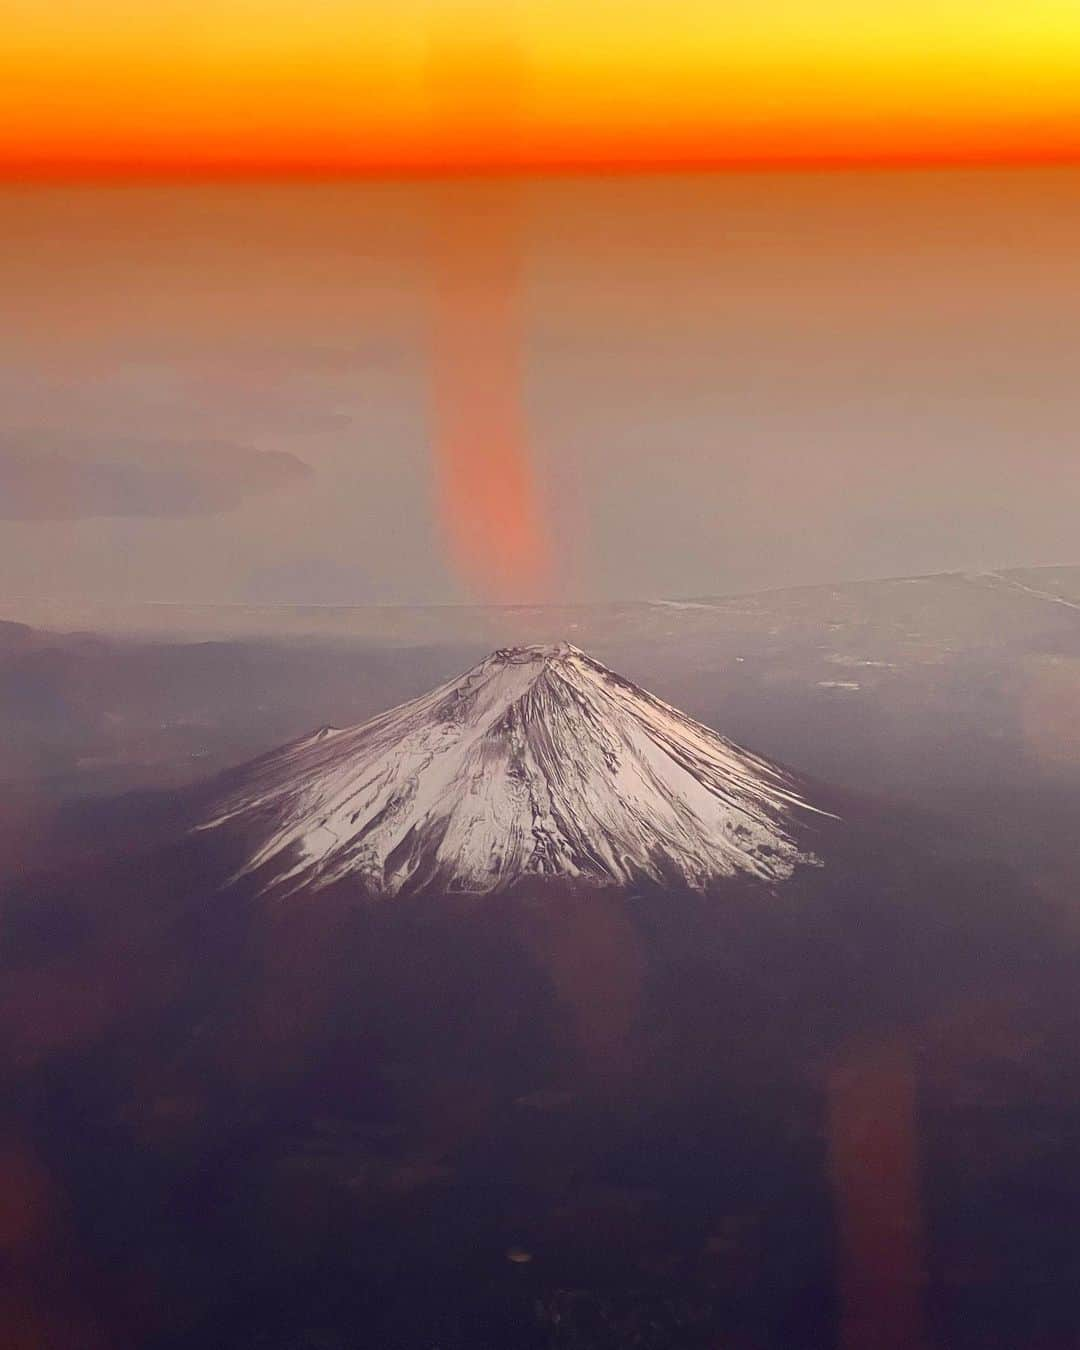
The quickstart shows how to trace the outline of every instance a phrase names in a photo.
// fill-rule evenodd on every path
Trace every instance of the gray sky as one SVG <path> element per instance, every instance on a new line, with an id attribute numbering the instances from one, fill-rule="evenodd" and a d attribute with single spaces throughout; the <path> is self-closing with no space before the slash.
<path id="1" fill-rule="evenodd" d="M 532 469 L 557 562 L 552 598 L 688 595 L 937 570 L 1078 561 L 1080 350 L 1080 170 L 1019 170 L 534 181 L 518 186 L 523 279 L 518 300 Z M 439 230 L 438 197 L 426 184 L 4 189 L 0 203 L 0 408 L 0 596 L 319 603 L 461 599 L 467 594 L 447 564 L 433 483 L 428 378 L 432 232 Z"/>

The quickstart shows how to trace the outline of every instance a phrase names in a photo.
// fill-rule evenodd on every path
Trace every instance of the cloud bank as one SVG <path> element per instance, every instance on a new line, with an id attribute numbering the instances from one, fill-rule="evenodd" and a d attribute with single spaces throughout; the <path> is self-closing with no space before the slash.
<path id="1" fill-rule="evenodd" d="M 75 520 L 108 517 L 145 517 L 169 519 L 210 516 L 234 510 L 249 498 L 297 486 L 313 472 L 307 464 L 287 452 L 261 450 L 225 442 L 86 445 L 55 442 L 28 444 L 9 439 L 0 442 L 0 519 L 26 521 Z"/>

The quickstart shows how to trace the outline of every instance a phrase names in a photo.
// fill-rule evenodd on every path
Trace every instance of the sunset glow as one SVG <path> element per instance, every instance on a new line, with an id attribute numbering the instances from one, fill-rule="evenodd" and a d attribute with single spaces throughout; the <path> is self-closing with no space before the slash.
<path id="1" fill-rule="evenodd" d="M 1070 0 L 897 0 L 870 6 L 850 0 L 765 0 L 752 6 L 725 0 L 580 4 L 565 0 L 405 0 L 394 7 L 367 0 L 157 0 L 151 7 L 124 0 L 74 0 L 63 8 L 40 0 L 16 0 L 5 11 L 5 44 L 0 54 L 0 167 L 9 177 L 165 173 L 311 173 L 738 165 L 1068 160 L 1080 154 L 1080 9 Z M 457 112 L 431 90 L 432 35 L 454 34 Z M 506 100 L 515 106 L 511 119 L 490 116 Z"/>

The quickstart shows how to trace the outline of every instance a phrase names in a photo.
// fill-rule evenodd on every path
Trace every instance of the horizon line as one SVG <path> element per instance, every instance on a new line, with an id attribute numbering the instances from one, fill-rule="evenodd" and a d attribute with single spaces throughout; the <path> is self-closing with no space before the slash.
<path id="1" fill-rule="evenodd" d="M 253 160 L 130 163 L 125 161 L 90 161 L 0 162 L 0 187 L 110 185 L 311 184 L 518 180 L 557 178 L 603 178 L 725 175 L 903 173 L 1080 168 L 1080 148 L 1067 150 L 1025 151 L 915 152 L 882 156 L 863 152 L 757 156 L 695 156 L 639 159 L 540 158 L 534 161 L 507 159 L 479 165 L 468 161 L 386 164 L 339 161 L 316 162 Z"/>

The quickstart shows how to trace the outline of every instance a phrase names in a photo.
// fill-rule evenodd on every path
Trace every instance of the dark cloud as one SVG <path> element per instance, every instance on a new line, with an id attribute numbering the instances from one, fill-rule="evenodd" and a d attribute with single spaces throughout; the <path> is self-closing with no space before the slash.
<path id="1" fill-rule="evenodd" d="M 295 485 L 312 474 L 310 467 L 288 452 L 262 451 L 225 442 L 90 445 L 45 443 L 0 441 L 0 519 L 30 521 L 72 520 L 99 517 L 136 517 L 181 518 L 213 515 L 233 510 L 250 497 Z"/>

